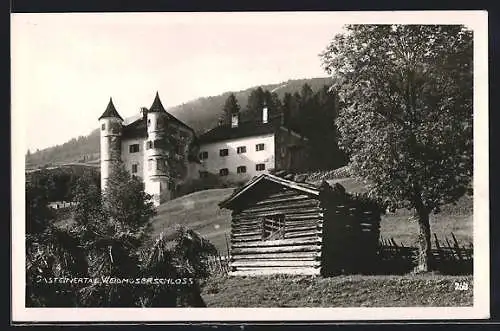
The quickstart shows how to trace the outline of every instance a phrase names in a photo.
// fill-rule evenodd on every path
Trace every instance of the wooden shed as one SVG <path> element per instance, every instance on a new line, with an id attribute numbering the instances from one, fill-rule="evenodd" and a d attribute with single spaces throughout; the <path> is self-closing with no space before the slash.
<path id="1" fill-rule="evenodd" d="M 348 193 L 340 184 L 331 185 L 324 181 L 320 186 L 289 180 L 269 174 L 264 174 L 254 178 L 237 190 L 228 198 L 220 203 L 220 207 L 232 210 L 230 261 L 231 275 L 250 275 L 283 273 L 287 274 L 332 275 L 351 272 L 369 272 L 371 264 L 376 263 L 376 256 L 380 231 L 379 229 L 381 210 L 377 204 L 365 198 Z"/>

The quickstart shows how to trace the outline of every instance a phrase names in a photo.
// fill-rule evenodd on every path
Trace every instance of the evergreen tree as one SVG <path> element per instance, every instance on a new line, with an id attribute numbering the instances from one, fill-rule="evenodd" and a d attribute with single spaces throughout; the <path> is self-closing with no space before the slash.
<path id="1" fill-rule="evenodd" d="M 264 99 L 266 98 L 264 90 L 260 87 L 258 87 L 249 94 L 248 99 L 246 111 L 247 119 L 251 121 L 260 121 L 262 114 L 262 110 L 266 100 Z"/>
<path id="2" fill-rule="evenodd" d="M 226 100 L 223 107 L 223 111 L 219 119 L 219 123 L 223 124 L 224 125 L 230 125 L 231 123 L 231 119 L 233 114 L 239 114 L 240 108 L 240 107 L 236 98 L 234 94 L 232 93 L 231 93 Z"/>

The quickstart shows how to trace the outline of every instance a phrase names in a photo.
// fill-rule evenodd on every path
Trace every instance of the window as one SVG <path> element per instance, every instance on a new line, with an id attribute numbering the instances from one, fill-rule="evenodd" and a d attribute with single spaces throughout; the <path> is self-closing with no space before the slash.
<path id="1" fill-rule="evenodd" d="M 238 166 L 237 169 L 237 173 L 239 174 L 246 173 L 246 166 Z"/>
<path id="2" fill-rule="evenodd" d="M 167 187 L 169 191 L 171 191 L 175 189 L 175 185 L 174 181 L 170 180 L 167 185 L 168 185 Z"/>
<path id="3" fill-rule="evenodd" d="M 139 144 L 131 144 L 133 145 L 129 145 L 129 152 L 131 153 L 135 153 L 139 152 Z"/>
<path id="4" fill-rule="evenodd" d="M 224 169 L 220 169 L 219 174 L 221 176 L 228 176 L 229 172 L 227 168 L 222 168 Z"/>
<path id="5" fill-rule="evenodd" d="M 226 156 L 228 156 L 228 149 L 220 149 L 220 155 L 221 157 Z"/>
<path id="6" fill-rule="evenodd" d="M 246 153 L 246 146 L 239 146 L 241 147 L 237 147 L 237 152 L 238 154 L 245 153 Z"/>
<path id="7" fill-rule="evenodd" d="M 163 159 L 158 159 L 156 160 L 157 162 L 157 166 L 156 168 L 157 170 L 165 172 L 167 170 L 166 161 Z"/>
<path id="8" fill-rule="evenodd" d="M 257 164 L 256 167 L 256 171 L 261 171 L 265 170 L 265 164 Z"/>
<path id="9" fill-rule="evenodd" d="M 151 119 L 148 119 L 147 122 L 147 123 L 148 128 L 151 124 Z"/>
<path id="10" fill-rule="evenodd" d="M 153 142 L 151 141 L 147 141 L 146 149 L 151 149 L 153 146 Z"/>
<path id="11" fill-rule="evenodd" d="M 113 134 L 117 134 L 120 133 L 120 125 L 121 124 L 112 122 L 110 126 L 111 127 L 111 131 Z"/>
<path id="12" fill-rule="evenodd" d="M 203 160 L 208 158 L 208 152 L 206 151 L 204 151 L 200 153 L 199 156 L 200 159 Z"/>
<path id="13" fill-rule="evenodd" d="M 285 239 L 285 218 L 283 214 L 277 214 L 275 215 L 265 216 L 262 221 L 262 240 L 272 240 Z"/>
<path id="14" fill-rule="evenodd" d="M 105 130 L 106 126 L 104 122 L 101 127 L 102 130 Z"/>
<path id="15" fill-rule="evenodd" d="M 137 173 L 138 171 L 138 164 L 133 164 L 132 167 L 132 173 Z"/>
<path id="16" fill-rule="evenodd" d="M 199 174 L 200 178 L 207 178 L 208 176 L 208 171 L 199 171 Z"/>
<path id="17" fill-rule="evenodd" d="M 264 144 L 262 143 L 260 144 L 256 144 L 256 151 L 260 151 L 264 150 Z"/>
<path id="18" fill-rule="evenodd" d="M 153 166 L 153 161 L 154 161 L 153 159 L 149 159 L 148 162 L 148 171 L 151 171 Z"/>
<path id="19" fill-rule="evenodd" d="M 158 140 L 154 140 L 153 145 L 154 148 L 162 148 L 166 147 L 164 141 L 160 139 L 156 139 Z"/>
<path id="20" fill-rule="evenodd" d="M 185 139 L 186 139 L 190 136 L 189 135 L 188 133 L 184 131 L 180 131 L 180 138 Z"/>

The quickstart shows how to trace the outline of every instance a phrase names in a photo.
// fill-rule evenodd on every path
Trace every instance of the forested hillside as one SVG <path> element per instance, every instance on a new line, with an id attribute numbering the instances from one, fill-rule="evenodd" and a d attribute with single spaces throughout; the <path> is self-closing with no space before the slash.
<path id="1" fill-rule="evenodd" d="M 226 100 L 231 93 L 234 94 L 240 106 L 243 117 L 246 117 L 247 105 L 250 95 L 259 87 L 256 86 L 251 88 L 235 92 L 227 92 L 217 96 L 204 97 L 176 106 L 166 109 L 172 114 L 193 128 L 199 134 L 217 125 Z M 54 164 L 72 162 L 80 162 L 87 163 L 99 160 L 99 132 L 97 129 L 97 116 L 100 114 L 96 114 L 96 129 L 91 132 L 88 136 L 80 136 L 62 144 L 34 152 L 32 151 L 26 155 L 26 167 L 29 169 Z M 260 86 L 263 91 L 268 91 L 281 100 L 284 100 L 286 94 L 292 95 L 300 92 L 305 83 L 311 88 L 311 92 L 315 93 L 323 89 L 325 85 L 331 85 L 331 78 L 312 78 L 308 79 L 291 80 L 276 84 L 264 85 Z"/>

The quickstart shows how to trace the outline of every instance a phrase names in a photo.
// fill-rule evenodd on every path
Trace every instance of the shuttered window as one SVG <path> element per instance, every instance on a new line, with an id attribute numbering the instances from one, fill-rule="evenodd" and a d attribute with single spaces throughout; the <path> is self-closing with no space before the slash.
<path id="1" fill-rule="evenodd" d="M 139 152 L 139 144 L 131 144 L 133 145 L 129 145 L 129 152 L 131 153 L 135 153 Z"/>
<path id="2" fill-rule="evenodd" d="M 263 218 L 262 225 L 262 240 L 272 240 L 285 239 L 285 218 L 283 214 L 273 215 L 267 216 Z"/>

